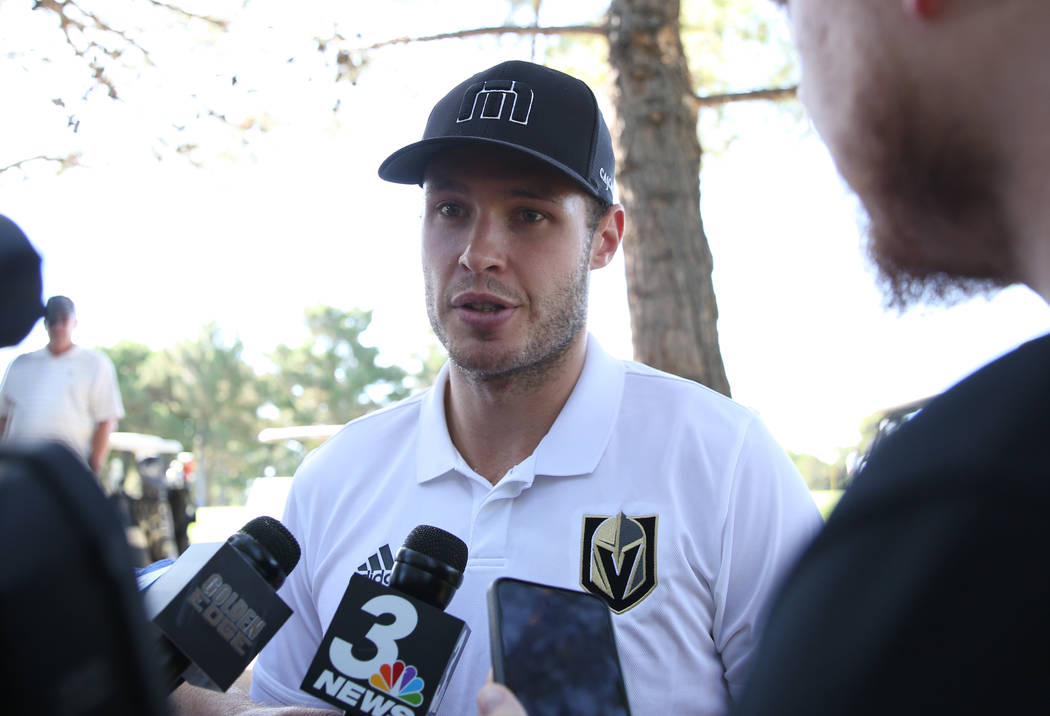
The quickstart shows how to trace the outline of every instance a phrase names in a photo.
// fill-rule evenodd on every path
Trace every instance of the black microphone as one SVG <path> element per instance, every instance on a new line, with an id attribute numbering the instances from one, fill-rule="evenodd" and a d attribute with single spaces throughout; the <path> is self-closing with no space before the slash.
<path id="1" fill-rule="evenodd" d="M 158 578 L 144 592 L 146 615 L 157 629 L 156 649 L 163 679 L 170 693 L 184 680 L 195 685 L 222 691 L 227 690 L 290 615 L 292 610 L 277 596 L 276 591 L 299 561 L 300 549 L 296 540 L 278 520 L 263 515 L 250 521 L 225 542 L 192 545 Z"/>
<path id="2" fill-rule="evenodd" d="M 390 716 L 414 716 L 418 713 L 435 714 L 471 630 L 464 622 L 443 612 L 462 582 L 468 554 L 466 544 L 456 536 L 437 527 L 421 525 L 412 530 L 397 554 L 388 587 L 355 572 L 299 688 L 352 714 L 384 713 Z"/>
<path id="3" fill-rule="evenodd" d="M 396 555 L 390 578 L 389 587 L 416 598 L 441 610 L 446 608 L 456 590 L 461 585 L 467 561 L 468 550 L 464 542 L 456 536 L 442 529 L 427 525 L 420 525 L 413 529 Z"/>

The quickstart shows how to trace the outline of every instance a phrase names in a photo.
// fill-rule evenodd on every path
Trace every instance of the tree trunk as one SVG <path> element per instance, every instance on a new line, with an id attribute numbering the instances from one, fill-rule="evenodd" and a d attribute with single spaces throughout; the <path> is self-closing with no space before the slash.
<path id="1" fill-rule="evenodd" d="M 731 394 L 720 353 L 717 332 L 717 309 L 712 280 L 712 259 L 700 216 L 699 175 L 701 152 L 697 131 L 697 112 L 691 98 L 694 94 L 680 35 L 679 0 L 612 0 L 610 7 L 610 62 L 616 76 L 614 98 L 617 116 L 612 131 L 617 147 L 617 176 L 621 200 L 627 212 L 627 229 L 624 247 L 635 359 L 655 367 L 689 378 L 727 395 Z"/>

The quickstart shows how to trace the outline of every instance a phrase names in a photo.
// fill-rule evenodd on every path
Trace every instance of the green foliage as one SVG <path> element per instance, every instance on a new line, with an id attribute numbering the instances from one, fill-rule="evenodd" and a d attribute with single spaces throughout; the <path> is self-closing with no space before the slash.
<path id="1" fill-rule="evenodd" d="M 792 86 L 798 83 L 799 69 L 788 26 L 783 13 L 767 0 L 682 0 L 681 33 L 696 94 L 706 96 L 767 88 Z M 722 104 L 702 110 L 700 132 L 705 154 L 723 154 L 736 138 L 737 126 L 733 104 Z M 789 115 L 802 127 L 807 127 L 798 101 L 782 101 L 775 104 L 777 112 Z"/>
<path id="2" fill-rule="evenodd" d="M 194 453 L 200 493 L 197 499 L 207 503 L 238 498 L 242 487 L 238 478 L 250 469 L 252 449 L 256 447 L 257 426 L 254 414 L 260 400 L 259 380 L 243 359 L 243 347 L 238 339 L 228 343 L 215 323 L 203 328 L 197 339 L 182 342 L 170 350 L 155 352 L 139 344 L 123 342 L 104 350 L 115 363 L 126 414 L 119 427 L 122 431 L 147 433 L 177 440 Z"/>
<path id="3" fill-rule="evenodd" d="M 841 451 L 834 463 L 828 463 L 814 456 L 805 454 L 797 454 L 789 451 L 789 455 L 798 470 L 811 490 L 836 490 L 844 488 L 847 480 L 846 457 L 847 451 Z"/>
<path id="4" fill-rule="evenodd" d="M 196 340 L 182 342 L 153 364 L 153 380 L 167 388 L 166 402 L 172 414 L 182 419 L 191 436 L 187 444 L 191 445 L 197 465 L 198 479 L 204 483 L 200 489 L 207 503 L 236 499 L 244 488 L 240 478 L 244 469 L 249 469 L 251 452 L 257 445 L 257 426 L 255 412 L 261 401 L 260 381 L 243 359 L 243 346 L 239 339 L 227 340 L 218 326 L 213 323 L 204 327 Z"/>
<path id="5" fill-rule="evenodd" d="M 695 87 L 700 94 L 712 94 L 730 91 L 742 91 L 797 82 L 797 66 L 784 20 L 768 0 L 683 0 L 681 14 L 681 33 Z"/>
<path id="6" fill-rule="evenodd" d="M 318 306 L 306 310 L 306 320 L 311 336 L 303 345 L 293 348 L 281 344 L 268 356 L 278 371 L 268 382 L 268 394 L 271 401 L 279 410 L 283 424 L 343 424 L 382 405 L 407 396 L 408 390 L 405 385 L 406 373 L 401 367 L 377 365 L 378 349 L 362 345 L 359 338 L 371 322 L 371 312 L 358 310 L 344 311 L 332 307 Z"/>
<path id="7" fill-rule="evenodd" d="M 311 444 L 261 444 L 257 436 L 264 427 L 342 423 L 409 395 L 410 391 L 430 385 L 444 361 L 444 353 L 431 342 L 412 374 L 398 366 L 379 366 L 377 348 L 362 345 L 359 339 L 371 321 L 371 312 L 317 306 L 305 312 L 310 338 L 299 347 L 277 346 L 270 355 L 272 371 L 260 375 L 244 360 L 244 347 L 239 339 L 227 337 L 215 323 L 203 327 L 198 337 L 159 352 L 129 341 L 102 350 L 114 361 L 126 413 L 119 430 L 145 433 L 178 440 L 195 455 L 199 502 L 203 504 L 240 503 L 249 478 L 265 474 L 292 474 Z"/>
<path id="8" fill-rule="evenodd" d="M 823 518 L 827 520 L 843 493 L 843 490 L 811 490 L 811 494 Z"/>
<path id="9" fill-rule="evenodd" d="M 157 364 L 164 360 L 163 356 L 150 350 L 147 346 L 125 341 L 101 350 L 107 354 L 117 368 L 117 378 L 126 414 L 119 427 L 122 431 L 152 434 L 178 440 L 188 447 L 192 432 L 181 417 L 172 413 L 170 401 L 165 400 L 168 390 L 164 382 L 154 380 L 154 376 L 164 371 Z"/>
<path id="10" fill-rule="evenodd" d="M 418 365 L 411 375 L 405 379 L 405 384 L 411 392 L 415 392 L 432 384 L 436 378 L 438 373 L 447 360 L 447 354 L 443 346 L 438 342 L 436 337 L 431 332 L 430 336 L 431 340 L 426 344 L 423 353 L 416 356 Z"/>

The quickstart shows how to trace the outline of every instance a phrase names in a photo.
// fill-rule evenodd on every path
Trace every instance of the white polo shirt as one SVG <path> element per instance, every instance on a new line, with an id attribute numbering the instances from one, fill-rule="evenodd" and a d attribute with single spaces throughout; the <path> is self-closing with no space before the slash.
<path id="1" fill-rule="evenodd" d="M 767 600 L 781 577 L 823 523 L 810 494 L 791 462 L 751 411 L 700 385 L 636 363 L 612 359 L 589 336 L 584 370 L 563 410 L 534 453 L 493 486 L 466 465 L 449 438 L 442 405 L 449 369 L 444 367 L 432 389 L 351 423 L 306 459 L 295 477 L 283 522 L 301 543 L 303 555 L 281 592 L 295 613 L 261 654 L 253 673 L 252 697 L 265 703 L 320 704 L 298 688 L 354 571 L 377 577 L 389 574 L 390 558 L 414 526 L 430 523 L 460 536 L 470 548 L 464 581 L 445 611 L 466 621 L 473 632 L 441 707 L 444 714 L 475 714 L 475 697 L 491 666 L 485 590 L 496 577 L 509 576 L 576 589 L 585 587 L 592 545 L 586 538 L 602 520 L 623 514 L 644 529 L 648 553 L 655 560 L 652 578 L 628 595 L 612 594 L 613 618 L 632 711 L 636 714 L 726 714 L 741 688 Z"/>
<path id="2" fill-rule="evenodd" d="M 113 364 L 105 354 L 95 350 L 74 346 L 56 356 L 46 348 L 18 356 L 9 367 L 0 392 L 0 414 L 8 419 L 4 439 L 25 441 L 36 440 L 58 440 L 64 442 L 75 452 L 86 460 L 90 456 L 91 442 L 98 423 L 106 420 L 123 418 L 124 412 Z"/>

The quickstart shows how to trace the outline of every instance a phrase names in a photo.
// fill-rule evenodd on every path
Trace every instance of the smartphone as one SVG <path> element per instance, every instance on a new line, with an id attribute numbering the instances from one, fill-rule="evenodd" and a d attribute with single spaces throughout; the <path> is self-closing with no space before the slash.
<path id="1" fill-rule="evenodd" d="M 608 607 L 600 598 L 588 593 L 504 577 L 496 579 L 489 587 L 488 600 L 493 678 L 513 691 L 531 716 L 629 716 L 630 710 L 615 641 L 613 625 Z"/>

